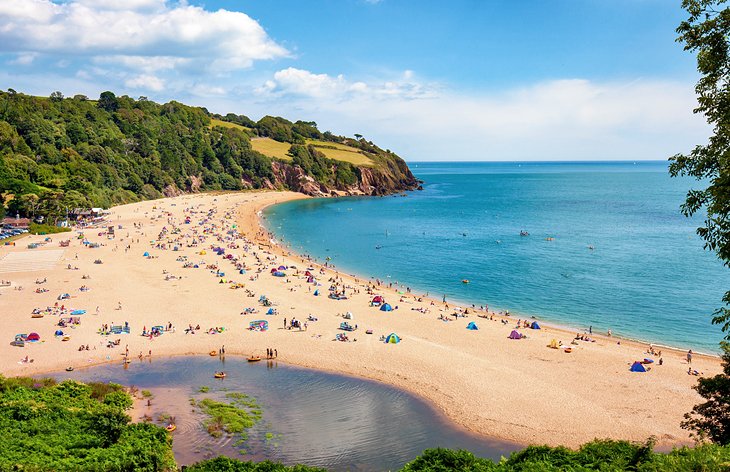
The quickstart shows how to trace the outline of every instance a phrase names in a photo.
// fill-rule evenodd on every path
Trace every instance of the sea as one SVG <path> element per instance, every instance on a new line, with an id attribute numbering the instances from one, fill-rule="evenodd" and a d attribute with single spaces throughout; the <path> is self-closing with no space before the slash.
<path id="1" fill-rule="evenodd" d="M 707 249 L 695 230 L 703 224 L 704 213 L 687 219 L 679 210 L 689 189 L 707 185 L 690 178 L 670 178 L 667 161 L 629 162 L 408 162 L 415 176 L 424 181 L 423 190 L 385 197 L 356 197 L 298 200 L 269 207 L 264 213 L 267 228 L 294 251 L 334 265 L 342 272 L 378 279 L 417 293 L 467 305 L 488 306 L 490 310 L 509 311 L 513 318 L 532 318 L 577 330 L 605 334 L 609 329 L 617 336 L 706 353 L 718 353 L 723 333 L 711 321 L 713 311 L 722 305 L 721 298 L 730 287 L 730 270 Z"/>

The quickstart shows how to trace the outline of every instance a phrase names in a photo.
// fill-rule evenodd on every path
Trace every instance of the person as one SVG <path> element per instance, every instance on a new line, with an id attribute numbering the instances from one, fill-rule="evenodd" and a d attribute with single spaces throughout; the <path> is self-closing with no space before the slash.
<path id="1" fill-rule="evenodd" d="M 277 349 L 274 349 L 274 357 L 278 357 L 278 353 Z"/>
<path id="2" fill-rule="evenodd" d="M 589 334 L 592 334 L 592 326 L 593 325 L 589 326 Z"/>
<path id="3" fill-rule="evenodd" d="M 692 362 L 692 351 L 691 349 L 687 352 L 686 359 L 688 364 L 691 364 Z"/>
<path id="4" fill-rule="evenodd" d="M 659 365 L 663 365 L 663 358 L 660 357 L 658 363 Z"/>

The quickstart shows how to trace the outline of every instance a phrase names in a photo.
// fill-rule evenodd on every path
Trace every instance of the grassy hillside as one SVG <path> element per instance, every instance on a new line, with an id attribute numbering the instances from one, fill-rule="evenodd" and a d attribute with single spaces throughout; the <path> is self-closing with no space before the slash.
<path id="1" fill-rule="evenodd" d="M 306 139 L 304 144 L 311 145 L 330 159 L 343 162 L 347 162 L 357 166 L 374 166 L 374 161 L 360 150 L 356 148 L 342 144 L 318 140 Z M 289 152 L 291 147 L 290 143 L 276 141 L 268 137 L 264 138 L 253 138 L 251 141 L 252 148 L 260 153 L 269 157 L 290 161 L 293 158 Z"/>
<path id="2" fill-rule="evenodd" d="M 96 101 L 81 95 L 67 98 L 56 92 L 47 98 L 26 95 L 12 90 L 0 93 L 0 216 L 7 213 L 33 217 L 42 215 L 53 223 L 64 217 L 67 210 L 79 207 L 104 207 L 185 192 L 255 188 L 290 188 L 296 191 L 345 190 L 357 187 L 361 177 L 359 166 L 372 167 L 377 179 L 369 178 L 369 185 L 375 182 L 376 188 L 366 191 L 382 194 L 416 187 L 417 183 L 404 161 L 394 154 L 362 139 L 356 140 L 320 131 L 314 122 L 292 122 L 280 117 L 264 116 L 258 123 L 241 114 L 215 115 L 203 108 L 187 106 L 174 101 L 164 104 L 154 103 L 142 97 L 138 100 L 104 91 Z M 280 159 L 312 176 L 321 185 L 303 189 L 300 181 L 285 177 L 296 174 L 293 169 L 274 166 L 272 159 Z"/>

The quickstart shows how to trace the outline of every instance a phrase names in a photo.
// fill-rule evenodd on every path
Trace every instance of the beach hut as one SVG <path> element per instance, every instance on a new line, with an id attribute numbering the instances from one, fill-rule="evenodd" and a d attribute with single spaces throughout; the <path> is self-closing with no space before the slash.
<path id="1" fill-rule="evenodd" d="M 471 321 L 467 326 L 466 329 L 471 330 L 478 330 L 478 328 L 475 322 Z"/>
<path id="2" fill-rule="evenodd" d="M 642 363 L 638 361 L 635 361 L 630 368 L 631 373 L 632 372 L 646 372 L 646 369 Z"/>
<path id="3" fill-rule="evenodd" d="M 540 325 L 536 322 L 538 321 L 533 321 L 533 322 L 530 326 L 531 329 L 541 329 Z"/>
<path id="4" fill-rule="evenodd" d="M 522 334 L 515 330 L 512 330 L 512 331 L 509 336 L 509 339 L 522 339 Z"/>
<path id="5" fill-rule="evenodd" d="M 380 311 L 384 311 L 389 312 L 387 311 L 392 311 L 393 309 L 391 305 L 387 303 L 385 303 L 380 307 Z"/>
<path id="6" fill-rule="evenodd" d="M 29 334 L 26 340 L 30 342 L 35 342 L 40 341 L 40 337 L 38 333 L 33 332 Z"/>
<path id="7" fill-rule="evenodd" d="M 391 333 L 386 337 L 385 342 L 385 343 L 396 344 L 400 342 L 401 340 L 397 334 L 395 333 Z"/>

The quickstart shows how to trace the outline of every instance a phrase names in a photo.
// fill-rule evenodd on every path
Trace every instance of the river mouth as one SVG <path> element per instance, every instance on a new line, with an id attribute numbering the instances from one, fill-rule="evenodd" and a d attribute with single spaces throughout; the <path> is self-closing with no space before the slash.
<path id="1" fill-rule="evenodd" d="M 144 402 L 137 416 L 148 415 L 157 424 L 165 424 L 167 416 L 174 417 L 177 428 L 173 433 L 173 450 L 179 466 L 221 455 L 256 461 L 267 459 L 288 464 L 300 463 L 335 470 L 377 471 L 398 469 L 428 448 L 441 447 L 469 450 L 478 456 L 497 460 L 520 448 L 517 444 L 499 441 L 471 434 L 452 423 L 426 402 L 402 390 L 372 381 L 285 365 L 274 360 L 250 363 L 243 357 L 230 356 L 222 360 L 216 357 L 184 357 L 133 361 L 126 369 L 115 363 L 53 374 L 54 378 L 121 383 L 150 393 L 149 406 Z M 262 419 L 248 431 L 244 442 L 237 434 L 212 437 L 204 424 L 206 417 L 191 403 L 207 398 L 224 402 L 230 393 L 243 393 L 254 398 L 263 411 Z M 225 369 L 226 379 L 214 379 L 213 373 Z"/>

